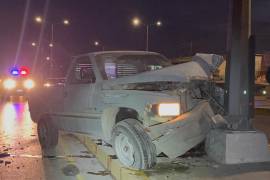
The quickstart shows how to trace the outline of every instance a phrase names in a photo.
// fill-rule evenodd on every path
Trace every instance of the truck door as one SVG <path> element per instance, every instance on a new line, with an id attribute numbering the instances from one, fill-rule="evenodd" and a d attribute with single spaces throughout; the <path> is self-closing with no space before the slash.
<path id="1" fill-rule="evenodd" d="M 92 94 L 94 90 L 96 79 L 93 69 L 93 64 L 88 56 L 83 56 L 75 60 L 69 73 L 66 85 L 64 89 L 64 112 L 62 115 L 62 121 L 61 127 L 66 130 L 78 132 L 88 133 L 92 133 L 96 134 L 96 132 L 100 132 L 100 127 L 98 119 L 94 114 L 92 109 L 91 109 L 90 105 Z"/>

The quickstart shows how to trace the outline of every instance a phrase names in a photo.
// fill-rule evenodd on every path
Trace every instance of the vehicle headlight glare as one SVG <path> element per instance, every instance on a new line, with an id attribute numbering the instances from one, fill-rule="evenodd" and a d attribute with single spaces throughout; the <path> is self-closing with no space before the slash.
<path id="1" fill-rule="evenodd" d="M 12 79 L 6 79 L 3 83 L 4 88 L 10 90 L 15 88 L 16 86 L 16 81 Z"/>
<path id="2" fill-rule="evenodd" d="M 31 89 L 34 88 L 35 84 L 33 80 L 29 79 L 27 80 L 25 80 L 23 85 L 25 85 L 23 86 L 27 89 Z"/>
<path id="3" fill-rule="evenodd" d="M 51 85 L 48 81 L 47 83 L 44 83 L 44 87 L 48 87 L 46 88 L 51 87 Z"/>
<path id="4" fill-rule="evenodd" d="M 161 116 L 176 116 L 180 115 L 180 104 L 178 103 L 162 103 L 158 105 L 158 115 Z"/>

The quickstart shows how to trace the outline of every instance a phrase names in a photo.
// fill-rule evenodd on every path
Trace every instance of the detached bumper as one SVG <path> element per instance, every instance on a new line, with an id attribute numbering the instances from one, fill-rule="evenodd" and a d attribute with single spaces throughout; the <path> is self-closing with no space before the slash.
<path id="1" fill-rule="evenodd" d="M 150 137 L 152 138 L 153 142 L 156 146 L 158 152 L 162 152 L 171 158 L 175 158 L 183 154 L 200 143 L 204 140 L 207 134 L 213 125 L 217 118 L 214 114 L 208 102 L 206 101 L 202 101 L 191 111 L 181 115 L 174 119 L 165 123 L 159 124 L 160 125 L 155 125 L 149 128 L 150 132 Z M 220 118 L 220 116 L 217 117 Z"/>

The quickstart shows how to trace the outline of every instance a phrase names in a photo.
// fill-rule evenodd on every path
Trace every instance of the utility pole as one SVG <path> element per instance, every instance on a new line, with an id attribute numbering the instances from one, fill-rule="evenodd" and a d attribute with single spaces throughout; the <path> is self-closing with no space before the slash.
<path id="1" fill-rule="evenodd" d="M 147 23 L 146 28 L 146 51 L 149 51 L 149 26 Z"/>
<path id="2" fill-rule="evenodd" d="M 251 0 L 232 0 L 232 17 L 231 26 L 232 24 L 231 39 L 227 41 L 231 43 L 229 46 L 230 48 L 229 52 L 230 54 L 227 62 L 227 66 L 226 87 L 227 87 L 226 94 L 228 120 L 230 123 L 233 129 L 242 130 L 247 130 L 252 128 L 251 119 L 253 108 L 253 96 L 252 89 L 254 82 L 254 70 L 254 65 L 252 67 L 252 62 L 254 63 L 254 59 L 255 55 L 250 53 L 255 51 L 250 48 L 255 46 L 250 44 L 250 42 L 255 43 L 252 41 L 251 28 Z"/>
<path id="3" fill-rule="evenodd" d="M 190 41 L 190 54 L 192 57 L 193 53 L 193 43 L 194 42 Z"/>
<path id="4" fill-rule="evenodd" d="M 229 128 L 211 130 L 207 135 L 205 148 L 209 157 L 217 162 L 225 164 L 233 164 L 263 162 L 270 161 L 270 155 L 267 138 L 265 134 L 252 128 L 252 122 L 254 107 L 253 108 L 254 98 L 253 94 L 254 88 L 254 78 L 255 74 L 254 71 L 255 67 L 254 63 L 255 59 L 254 48 L 254 36 L 252 36 L 251 27 L 251 0 L 232 0 L 232 29 L 229 61 L 227 63 L 228 69 L 227 67 L 226 85 L 227 89 L 225 90 L 227 102 L 227 115 L 225 118 L 229 124 Z"/>
<path id="5" fill-rule="evenodd" d="M 54 25 L 52 22 L 51 27 L 51 35 L 50 46 L 49 44 L 50 48 L 50 67 L 49 76 L 52 76 L 53 72 L 54 54 L 53 55 L 54 51 L 54 46 L 55 48 L 54 39 Z"/>

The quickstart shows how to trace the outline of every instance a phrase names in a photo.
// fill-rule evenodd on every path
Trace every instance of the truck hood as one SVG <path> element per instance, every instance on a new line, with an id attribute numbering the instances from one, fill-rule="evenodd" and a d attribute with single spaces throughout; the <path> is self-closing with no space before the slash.
<path id="1" fill-rule="evenodd" d="M 113 80 L 109 80 L 103 83 L 103 89 L 110 89 L 112 86 L 119 85 L 138 83 L 157 82 L 178 82 L 187 83 L 193 80 L 208 80 L 224 60 L 222 56 L 217 55 L 213 54 L 204 54 L 200 53 L 192 57 L 192 61 L 186 63 L 170 66 L 159 70 L 146 72 L 138 74 L 133 76 L 129 76 Z"/>

